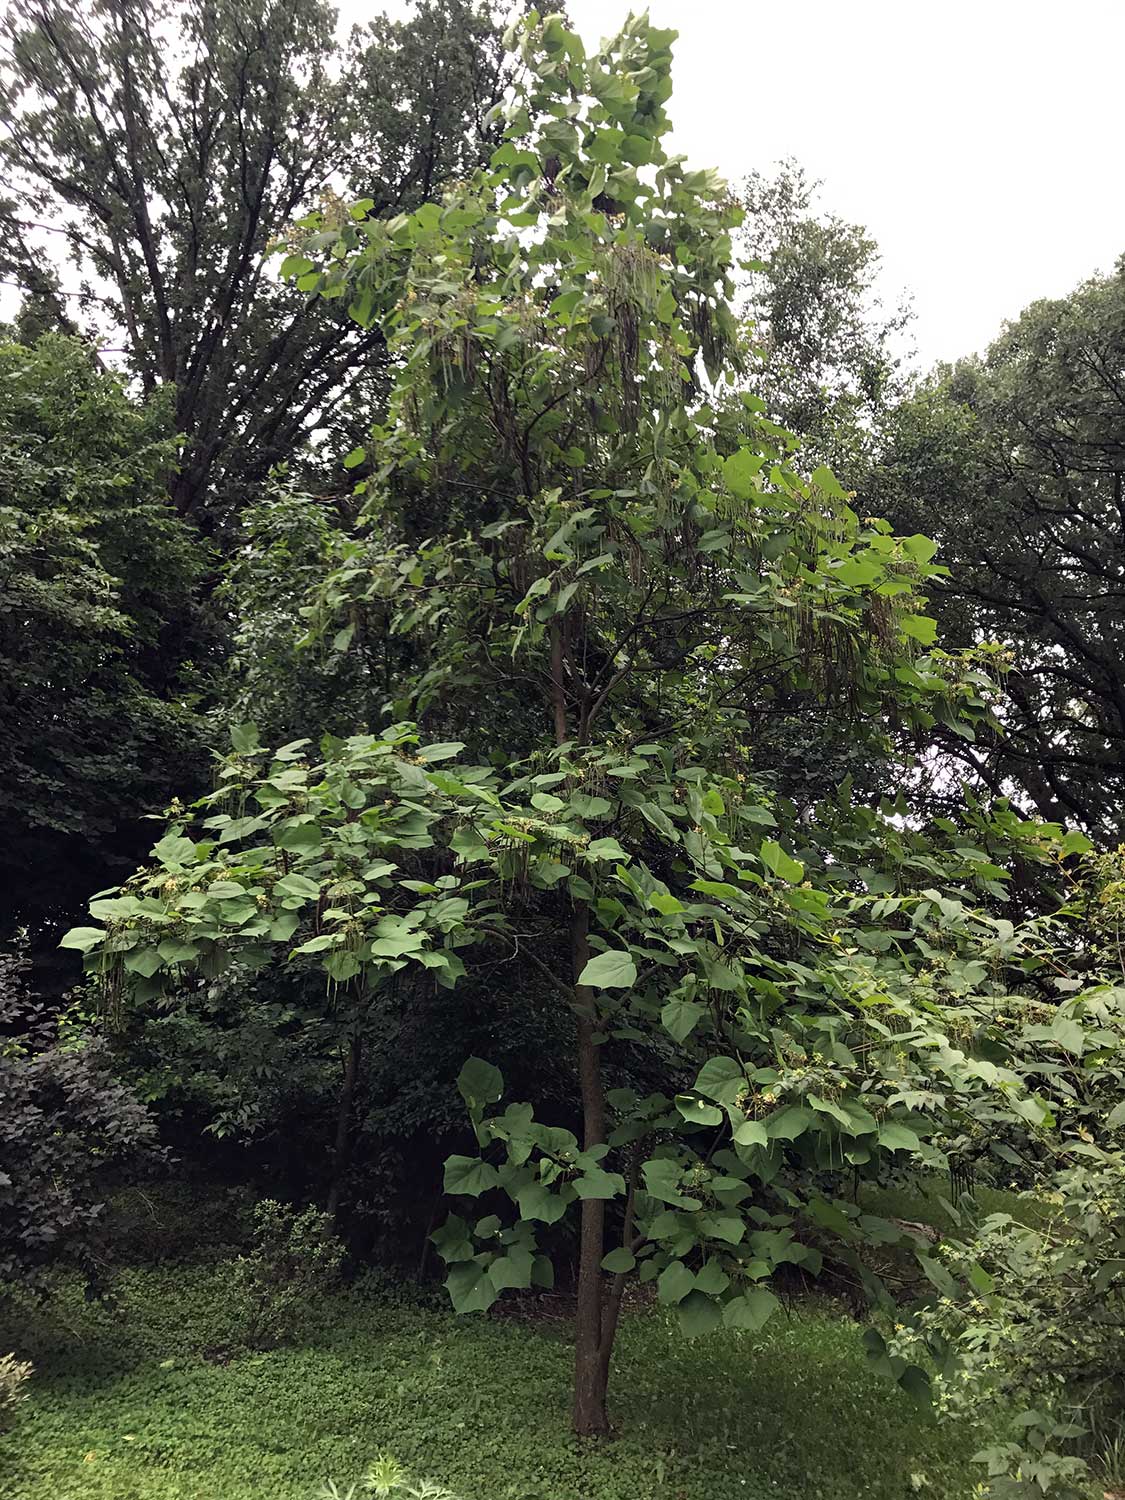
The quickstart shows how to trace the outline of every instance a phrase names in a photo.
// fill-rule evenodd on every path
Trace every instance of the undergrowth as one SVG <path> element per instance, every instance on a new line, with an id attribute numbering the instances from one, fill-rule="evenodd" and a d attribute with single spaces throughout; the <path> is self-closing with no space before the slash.
<path id="1" fill-rule="evenodd" d="M 343 1494 L 369 1471 L 373 1455 L 390 1453 L 408 1474 L 430 1476 L 465 1500 L 881 1500 L 921 1494 L 932 1500 L 967 1500 L 977 1481 L 970 1458 L 986 1434 L 963 1427 L 944 1427 L 867 1367 L 857 1327 L 814 1303 L 804 1303 L 757 1334 L 722 1333 L 689 1344 L 656 1313 L 634 1315 L 625 1322 L 611 1405 L 621 1435 L 604 1445 L 578 1444 L 566 1425 L 572 1360 L 565 1321 L 456 1318 L 403 1291 L 389 1298 L 383 1285 L 325 1296 L 293 1346 L 226 1359 L 230 1285 L 221 1266 L 127 1271 L 119 1279 L 117 1308 L 87 1307 L 77 1286 L 65 1286 L 46 1305 L 12 1304 L 0 1325 L 0 1347 L 14 1347 L 37 1367 L 31 1395 L 17 1428 L 0 1438 L 0 1495 L 17 1500 L 313 1500 L 331 1479 Z"/>

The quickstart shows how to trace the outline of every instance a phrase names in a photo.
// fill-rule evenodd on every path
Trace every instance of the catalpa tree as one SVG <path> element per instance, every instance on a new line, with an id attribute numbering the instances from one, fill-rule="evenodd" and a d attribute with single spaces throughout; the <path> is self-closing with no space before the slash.
<path id="1" fill-rule="evenodd" d="M 530 17 L 509 35 L 525 67 L 491 166 L 409 217 L 301 226 L 302 284 L 385 330 L 397 373 L 387 418 L 347 462 L 364 467 L 362 524 L 303 610 L 309 635 L 340 651 L 406 642 L 387 701 L 399 728 L 311 753 L 304 745 L 266 754 L 249 743 L 229 767 L 220 823 L 156 846 L 160 862 L 99 911 L 112 925 L 71 935 L 92 963 L 145 994 L 197 964 L 280 948 L 298 963 L 324 963 L 335 994 L 361 1011 L 402 968 L 424 966 L 448 984 L 478 950 L 537 971 L 574 1015 L 575 1122 L 542 1117 L 535 1101 L 503 1101 L 503 1080 L 487 1060 L 468 1059 L 460 1078 L 480 1152 L 449 1159 L 445 1185 L 460 1207 L 436 1236 L 456 1308 L 481 1311 L 505 1290 L 549 1282 L 552 1227 L 573 1215 L 579 1236 L 574 1427 L 583 1435 L 607 1431 L 606 1395 L 619 1310 L 628 1278 L 652 1281 L 687 1333 L 759 1326 L 779 1305 L 770 1280 L 785 1266 L 819 1270 L 826 1245 L 878 1294 L 860 1255 L 865 1240 L 898 1240 L 902 1228 L 860 1213 L 833 1185 L 897 1155 L 942 1162 L 951 1127 L 985 1117 L 1041 1128 L 1049 1112 L 1002 1060 L 976 1060 L 950 1040 L 933 997 L 936 980 L 982 988 L 1019 947 L 1017 929 L 970 904 L 982 877 L 1003 891 L 1002 865 L 947 859 L 922 889 L 874 886 L 846 859 L 812 858 L 788 842 L 753 780 L 753 715 L 780 694 L 833 702 L 870 726 L 891 712 L 924 728 L 940 718 L 967 734 L 987 710 L 987 680 L 936 649 L 924 591 L 937 574 L 931 542 L 858 517 L 826 468 L 802 476 L 791 439 L 744 389 L 741 334 L 730 308 L 734 206 L 720 180 L 665 154 L 672 35 L 638 18 L 592 56 L 557 17 Z M 643 1097 L 613 1084 L 624 1059 L 643 1053 L 672 1085 Z M 435 748 L 405 721 L 454 725 Z M 922 1371 L 887 1354 L 891 1374 L 918 1386 Z"/>

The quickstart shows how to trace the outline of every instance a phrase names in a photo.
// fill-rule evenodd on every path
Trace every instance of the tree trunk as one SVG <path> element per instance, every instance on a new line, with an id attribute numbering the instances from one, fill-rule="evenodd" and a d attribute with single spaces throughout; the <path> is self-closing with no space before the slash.
<path id="1" fill-rule="evenodd" d="M 606 1401 L 613 1327 L 603 1328 L 603 1276 L 601 1264 L 605 1251 L 605 1202 L 601 1199 L 584 1199 L 581 1206 L 579 1259 L 575 1329 L 575 1370 L 572 1420 L 574 1431 L 581 1436 L 597 1436 L 609 1433 Z M 571 923 L 571 952 L 578 1066 L 583 1116 L 583 1150 L 588 1150 L 605 1142 L 605 1104 L 593 991 L 577 982 L 589 959 L 589 910 L 586 901 L 575 901 Z M 566 690 L 567 645 L 564 622 L 554 620 L 550 628 L 551 702 L 556 743 L 561 746 L 570 739 Z M 579 739 L 584 740 L 591 715 L 585 715 Z"/>
<path id="2" fill-rule="evenodd" d="M 603 1435 L 609 1431 L 606 1401 L 609 1367 L 609 1350 L 603 1347 L 603 1279 L 601 1264 L 604 1253 L 605 1201 L 601 1199 L 583 1199 L 581 1210 L 577 1301 L 573 1428 L 581 1436 Z M 605 1142 L 605 1105 L 592 992 L 588 988 L 576 985 L 578 1063 L 581 1089 L 585 1151 Z M 584 901 L 575 905 L 571 931 L 573 969 L 576 979 L 588 961 L 588 909 Z"/>
<path id="3" fill-rule="evenodd" d="M 333 1168 L 326 1209 L 333 1222 L 338 1227 L 340 1202 L 344 1177 L 349 1163 L 351 1144 L 351 1118 L 353 1101 L 361 1057 L 362 1043 L 358 1031 L 350 1038 L 337 1110 L 337 1124 L 333 1155 Z"/>

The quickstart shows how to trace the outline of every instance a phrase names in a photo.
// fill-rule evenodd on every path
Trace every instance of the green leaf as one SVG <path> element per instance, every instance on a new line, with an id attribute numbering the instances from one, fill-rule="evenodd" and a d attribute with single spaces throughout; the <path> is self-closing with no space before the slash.
<path id="1" fill-rule="evenodd" d="M 846 501 L 849 497 L 831 470 L 825 465 L 816 467 L 810 476 L 811 482 L 825 494 L 836 499 Z"/>
<path id="2" fill-rule="evenodd" d="M 471 1112 L 485 1105 L 499 1101 L 503 1092 L 503 1080 L 500 1070 L 486 1061 L 474 1056 L 469 1058 L 461 1068 L 456 1085 Z"/>
<path id="3" fill-rule="evenodd" d="M 513 1246 L 506 1255 L 499 1257 L 491 1263 L 489 1270 L 490 1281 L 497 1292 L 507 1289 L 527 1289 L 532 1281 L 534 1257 L 530 1251 L 518 1246 Z"/>
<path id="4" fill-rule="evenodd" d="M 76 927 L 67 931 L 58 944 L 60 948 L 73 949 L 83 952 L 88 952 L 106 939 L 107 935 L 105 929 L 89 927 Z"/>
<path id="5" fill-rule="evenodd" d="M 127 971 L 137 973 L 145 977 L 151 977 L 159 970 L 162 961 L 158 952 L 154 949 L 135 949 L 125 955 L 124 964 Z"/>
<path id="6" fill-rule="evenodd" d="M 672 1160 L 660 1158 L 643 1163 L 642 1170 L 645 1188 L 649 1196 L 675 1207 L 694 1209 L 699 1207 L 698 1201 L 683 1194 L 680 1189 L 682 1170 L 679 1164 Z"/>
<path id="7" fill-rule="evenodd" d="M 566 805 L 563 799 L 547 792 L 537 791 L 532 794 L 530 800 L 531 806 L 542 812 L 553 813 L 561 811 Z"/>
<path id="8" fill-rule="evenodd" d="M 442 742 L 420 747 L 416 753 L 417 758 L 427 763 L 431 763 L 456 757 L 465 748 L 463 742 Z"/>
<path id="9" fill-rule="evenodd" d="M 174 939 L 170 939 L 160 943 L 157 950 L 161 959 L 168 964 L 173 964 L 183 962 L 189 962 L 198 956 L 199 950 L 197 945 Z"/>
<path id="10" fill-rule="evenodd" d="M 723 480 L 731 495 L 740 500 L 750 500 L 756 493 L 755 479 L 763 465 L 765 459 L 746 448 L 742 448 L 723 461 Z"/>
<path id="11" fill-rule="evenodd" d="M 929 616 L 910 614 L 902 617 L 900 621 L 900 629 L 903 634 L 917 640 L 927 646 L 934 644 L 937 633 L 937 625 L 935 620 Z"/>
<path id="12" fill-rule="evenodd" d="M 720 1055 L 712 1058 L 703 1064 L 695 1080 L 695 1088 L 701 1094 L 722 1104 L 731 1104 L 748 1085 L 743 1067 L 734 1059 Z"/>
<path id="13" fill-rule="evenodd" d="M 465 826 L 455 830 L 450 840 L 450 848 L 466 863 L 472 863 L 488 857 L 489 852 L 487 844 L 475 828 L 471 826 Z"/>
<path id="14" fill-rule="evenodd" d="M 695 1283 L 696 1289 L 710 1296 L 715 1297 L 722 1295 L 730 1285 L 730 1279 L 716 1260 L 708 1260 L 700 1271 L 696 1273 Z"/>
<path id="15" fill-rule="evenodd" d="M 362 446 L 357 446 L 350 451 L 344 458 L 343 463 L 345 468 L 350 469 L 357 467 L 365 461 L 367 456 L 366 449 Z"/>
<path id="16" fill-rule="evenodd" d="M 676 915 L 684 910 L 683 904 L 679 899 L 667 892 L 656 891 L 649 895 L 648 900 L 649 905 L 663 915 Z"/>
<path id="17" fill-rule="evenodd" d="M 1071 1016 L 1057 1016 L 1051 1024 L 1050 1029 L 1051 1039 L 1066 1051 L 1078 1056 L 1082 1055 L 1085 1049 L 1086 1037 L 1083 1027 L 1079 1021 Z"/>
<path id="18" fill-rule="evenodd" d="M 153 846 L 152 853 L 159 861 L 171 867 L 180 868 L 195 861 L 196 845 L 190 838 L 168 834 Z"/>
<path id="19" fill-rule="evenodd" d="M 104 899 L 91 901 L 89 905 L 90 914 L 98 920 L 109 921 L 125 919 L 135 916 L 138 908 L 138 903 L 134 897 L 113 897 Z"/>
<path id="20" fill-rule="evenodd" d="M 677 1043 L 682 1043 L 692 1031 L 705 1012 L 705 1007 L 698 1002 L 680 999 L 674 999 L 667 1002 L 661 1012 L 662 1026 Z"/>
<path id="21" fill-rule="evenodd" d="M 488 1310 L 496 1300 L 498 1295 L 490 1276 L 488 1264 L 480 1258 L 454 1265 L 445 1281 L 455 1311 L 459 1314 Z"/>
<path id="22" fill-rule="evenodd" d="M 519 1189 L 515 1199 L 522 1220 L 539 1221 L 549 1225 L 558 1222 L 563 1216 L 567 1207 L 567 1200 L 559 1194 L 550 1192 L 546 1185 L 540 1182 L 534 1182 Z"/>
<path id="23" fill-rule="evenodd" d="M 1094 846 L 1090 839 L 1079 830 L 1072 829 L 1067 831 L 1060 842 L 1060 847 L 1063 853 L 1068 855 L 1073 854 L 1087 853 L 1092 851 Z"/>
<path id="24" fill-rule="evenodd" d="M 345 984 L 361 972 L 362 964 L 356 954 L 349 950 L 339 950 L 328 955 L 324 961 L 324 968 L 333 980 L 341 984 Z"/>
<path id="25" fill-rule="evenodd" d="M 693 1289 L 678 1305 L 677 1314 L 680 1330 L 686 1337 L 698 1337 L 711 1332 L 721 1324 L 722 1312 L 720 1305 L 703 1291 Z"/>
<path id="26" fill-rule="evenodd" d="M 632 1270 L 636 1264 L 635 1255 L 625 1247 L 620 1247 L 609 1252 L 601 1261 L 602 1269 L 615 1274 L 625 1274 Z"/>
<path id="27" fill-rule="evenodd" d="M 593 957 L 587 962 L 577 980 L 578 985 L 598 989 L 629 989 L 636 983 L 637 971 L 631 953 L 626 950 L 610 949 Z"/>
<path id="28" fill-rule="evenodd" d="M 810 1109 L 799 1105 L 791 1105 L 767 1117 L 765 1123 L 767 1135 L 770 1139 L 787 1140 L 792 1141 L 805 1132 L 814 1122 L 814 1114 Z"/>
<path id="29" fill-rule="evenodd" d="M 742 1146 L 767 1146 L 769 1139 L 765 1127 L 759 1120 L 745 1120 L 736 1129 L 733 1136 L 734 1144 Z"/>
<path id="30" fill-rule="evenodd" d="M 881 1146 L 891 1151 L 902 1150 L 917 1151 L 922 1143 L 916 1133 L 907 1127 L 892 1122 L 881 1126 L 878 1133 L 878 1141 Z"/>
<path id="31" fill-rule="evenodd" d="M 678 1111 L 687 1122 L 707 1126 L 720 1125 L 724 1117 L 721 1110 L 689 1095 L 677 1095 L 674 1102 Z"/>
<path id="32" fill-rule="evenodd" d="M 444 1174 L 444 1192 L 453 1195 L 465 1195 L 475 1197 L 498 1185 L 499 1177 L 495 1168 L 479 1158 L 452 1155 L 446 1159 Z"/>
<path id="33" fill-rule="evenodd" d="M 580 792 L 576 792 L 571 795 L 569 803 L 569 808 L 577 817 L 594 819 L 606 816 L 612 811 L 612 803 L 603 797 L 595 796 Z"/>
<path id="34" fill-rule="evenodd" d="M 972 1262 L 969 1267 L 967 1273 L 969 1282 L 976 1291 L 983 1296 L 991 1293 L 995 1288 L 995 1280 L 978 1262 Z"/>
<path id="35" fill-rule="evenodd" d="M 323 951 L 338 946 L 343 940 L 343 935 L 339 933 L 333 934 L 320 934 L 293 950 L 294 954 L 311 954 Z"/>
<path id="36" fill-rule="evenodd" d="M 258 728 L 254 723 L 249 722 L 230 727 L 230 738 L 233 750 L 240 754 L 252 753 L 260 748 L 260 741 Z"/>
<path id="37" fill-rule="evenodd" d="M 667 1305 L 674 1305 L 678 1303 L 691 1292 L 695 1285 L 695 1274 L 680 1260 L 674 1260 L 660 1274 L 657 1284 L 659 1301 Z"/>
<path id="38" fill-rule="evenodd" d="M 766 1287 L 755 1287 L 726 1303 L 722 1313 L 722 1319 L 725 1327 L 753 1331 L 760 1329 L 771 1316 L 781 1308 L 778 1298 Z"/>
<path id="39" fill-rule="evenodd" d="M 607 837 L 591 841 L 586 851 L 588 857 L 599 861 L 613 860 L 623 862 L 627 860 L 627 856 L 624 850 L 615 838 Z"/>
<path id="40" fill-rule="evenodd" d="M 799 883 L 804 877 L 804 865 L 792 857 L 773 840 L 766 840 L 762 843 L 759 853 L 763 865 L 780 878 L 792 884 Z"/>
<path id="41" fill-rule="evenodd" d="M 597 1167 L 587 1169 L 584 1173 L 573 1180 L 572 1186 L 580 1199 L 592 1199 L 607 1200 L 625 1192 L 625 1180 L 620 1174 L 607 1172 Z"/>

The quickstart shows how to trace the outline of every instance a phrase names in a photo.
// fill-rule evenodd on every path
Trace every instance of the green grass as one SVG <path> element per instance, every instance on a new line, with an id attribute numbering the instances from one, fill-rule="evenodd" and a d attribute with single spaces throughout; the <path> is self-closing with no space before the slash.
<path id="1" fill-rule="evenodd" d="M 24 1307 L 15 1325 L 0 1329 L 0 1347 L 20 1346 L 38 1366 L 33 1391 L 15 1430 L 0 1438 L 0 1494 L 7 1500 L 313 1500 L 324 1478 L 352 1481 L 378 1451 L 392 1454 L 417 1476 L 438 1478 L 468 1500 L 902 1500 L 918 1492 L 930 1500 L 966 1500 L 977 1478 L 969 1458 L 983 1434 L 944 1426 L 867 1368 L 857 1328 L 810 1303 L 756 1335 L 725 1333 L 688 1344 L 656 1313 L 631 1316 L 622 1330 L 611 1408 L 621 1436 L 600 1444 L 579 1444 L 567 1430 L 570 1359 L 566 1325 L 469 1318 L 354 1292 L 324 1299 L 317 1323 L 299 1346 L 219 1364 L 201 1352 L 225 1338 L 223 1268 L 181 1268 L 125 1272 L 116 1312 L 86 1307 L 74 1289 L 42 1308 Z"/>
<path id="2" fill-rule="evenodd" d="M 945 1205 L 949 1201 L 950 1185 L 947 1176 L 935 1174 L 921 1174 L 897 1186 L 864 1185 L 859 1199 L 866 1212 L 910 1222 L 929 1224 L 944 1235 L 955 1235 L 959 1232 Z M 996 1213 L 1007 1213 L 1019 1222 L 1035 1227 L 1042 1223 L 1045 1211 L 1043 1205 L 1030 1195 L 979 1184 L 972 1190 L 972 1199 L 981 1217 Z"/>

